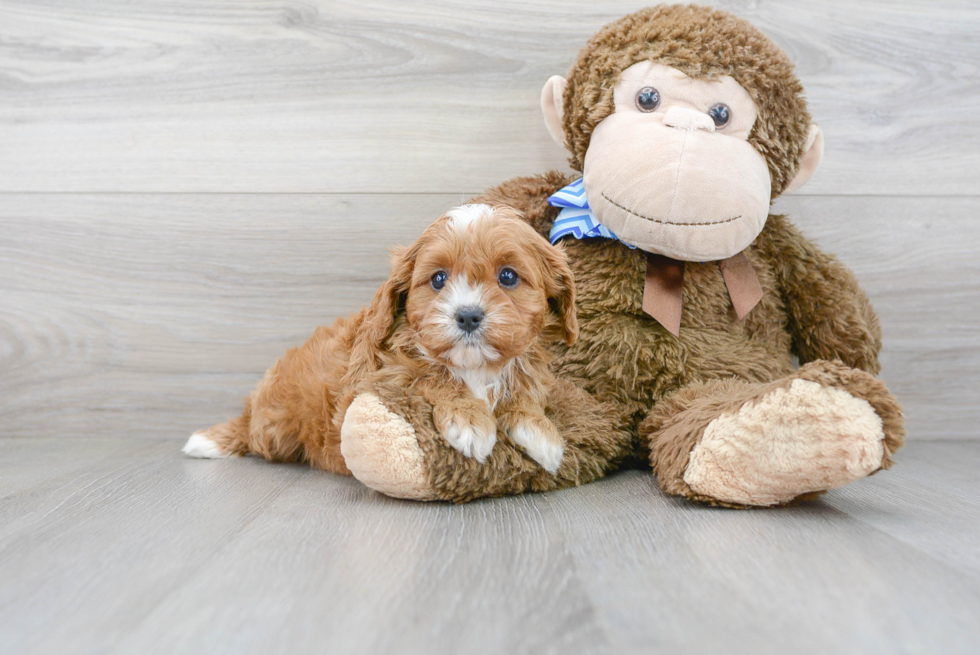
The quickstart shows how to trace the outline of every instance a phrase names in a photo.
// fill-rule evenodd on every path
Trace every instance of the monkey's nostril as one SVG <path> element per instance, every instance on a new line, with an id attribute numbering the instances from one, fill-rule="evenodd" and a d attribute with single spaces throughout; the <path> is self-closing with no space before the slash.
<path id="1" fill-rule="evenodd" d="M 478 307 L 463 307 L 458 310 L 455 317 L 457 325 L 460 329 L 467 333 L 471 333 L 478 328 L 485 315 L 483 310 Z"/>

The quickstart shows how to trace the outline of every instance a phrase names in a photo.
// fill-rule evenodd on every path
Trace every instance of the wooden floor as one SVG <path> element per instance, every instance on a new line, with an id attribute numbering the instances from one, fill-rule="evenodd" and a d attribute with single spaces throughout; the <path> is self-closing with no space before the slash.
<path id="1" fill-rule="evenodd" d="M 977 653 L 980 645 L 980 442 L 916 442 L 902 451 L 898 467 L 807 505 L 773 510 L 733 511 L 696 506 L 660 495 L 647 472 L 625 471 L 601 482 L 560 492 L 483 501 L 461 506 L 397 501 L 368 490 L 352 479 L 254 459 L 211 461 L 185 459 L 173 439 L 0 439 L 0 653 L 593 653 L 708 652 L 741 653 Z"/>

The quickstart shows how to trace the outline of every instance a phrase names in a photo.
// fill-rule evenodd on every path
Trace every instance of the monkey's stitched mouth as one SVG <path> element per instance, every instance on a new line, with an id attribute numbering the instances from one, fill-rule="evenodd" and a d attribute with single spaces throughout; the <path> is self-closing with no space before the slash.
<path id="1" fill-rule="evenodd" d="M 693 223 L 675 222 L 667 221 L 646 216 L 637 213 L 618 203 L 607 196 L 603 191 L 599 194 L 606 200 L 613 205 L 632 215 L 647 221 L 663 225 L 672 226 L 690 226 L 694 227 L 705 226 L 711 226 L 733 222 L 743 217 L 740 215 L 722 220 L 703 223 Z"/>

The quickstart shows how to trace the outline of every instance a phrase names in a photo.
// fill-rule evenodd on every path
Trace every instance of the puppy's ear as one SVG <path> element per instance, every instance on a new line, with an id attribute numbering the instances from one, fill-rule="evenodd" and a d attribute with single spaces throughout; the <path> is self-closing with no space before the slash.
<path id="1" fill-rule="evenodd" d="M 393 327 L 397 315 L 404 307 L 404 300 L 410 288 L 416 258 L 420 249 L 420 241 L 410 247 L 397 247 L 392 249 L 391 270 L 389 277 L 378 290 L 369 306 L 366 308 L 362 325 L 353 345 L 347 376 L 348 380 L 356 380 L 366 373 L 377 370 L 379 363 L 377 356 Z"/>
<path id="2" fill-rule="evenodd" d="M 561 330 L 561 336 L 567 345 L 571 346 L 577 340 L 579 328 L 576 313 L 576 292 L 573 274 L 569 266 L 566 254 L 560 245 L 553 246 L 542 239 L 539 248 L 543 258 L 548 275 L 547 288 L 548 300 L 551 310 L 558 316 Z"/>

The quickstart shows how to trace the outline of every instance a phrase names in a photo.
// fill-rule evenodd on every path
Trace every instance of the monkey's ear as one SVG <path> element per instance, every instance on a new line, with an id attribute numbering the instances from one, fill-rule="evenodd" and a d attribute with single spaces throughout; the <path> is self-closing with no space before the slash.
<path id="1" fill-rule="evenodd" d="M 541 100 L 541 106 L 547 129 L 553 140 L 561 146 L 566 148 L 566 140 L 563 127 L 564 95 L 567 84 L 566 79 L 561 76 L 555 75 L 547 81 L 542 91 Z"/>
<path id="2" fill-rule="evenodd" d="M 784 194 L 794 191 L 805 184 L 813 175 L 816 171 L 822 158 L 824 147 L 824 142 L 822 132 L 816 124 L 810 124 L 806 146 L 806 152 L 801 163 L 797 174 L 787 187 L 783 191 Z"/>

